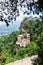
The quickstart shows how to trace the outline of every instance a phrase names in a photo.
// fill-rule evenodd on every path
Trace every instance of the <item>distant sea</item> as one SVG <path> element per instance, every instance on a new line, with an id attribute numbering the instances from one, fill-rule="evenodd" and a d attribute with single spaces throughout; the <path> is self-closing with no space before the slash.
<path id="1" fill-rule="evenodd" d="M 12 33 L 14 31 L 18 30 L 20 26 L 20 23 L 21 22 L 18 21 L 14 22 L 14 23 L 9 25 L 8 27 L 5 25 L 0 25 L 0 36 Z"/>

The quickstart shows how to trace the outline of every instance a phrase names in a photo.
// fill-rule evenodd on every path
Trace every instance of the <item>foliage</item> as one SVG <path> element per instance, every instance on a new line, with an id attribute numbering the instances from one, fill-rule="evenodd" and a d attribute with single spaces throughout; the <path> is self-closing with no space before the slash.
<path id="1" fill-rule="evenodd" d="M 35 59 L 35 65 L 39 64 L 37 65 L 43 65 L 43 18 L 42 16 L 42 21 L 36 20 L 32 21 L 34 20 L 30 20 L 30 22 L 27 18 L 24 22 L 24 19 L 23 22 L 21 24 L 21 28 L 23 28 L 28 32 L 30 33 L 31 37 L 30 39 L 33 40 L 35 40 L 38 45 L 40 48 L 38 51 L 38 57 L 36 61 Z M 32 52 L 33 52 L 33 51 L 32 50 Z M 30 53 L 30 55 L 31 55 L 31 54 Z"/>
<path id="2" fill-rule="evenodd" d="M 43 10 L 43 1 L 39 0 L 38 1 L 39 8 L 41 11 L 41 7 Z"/>
<path id="3" fill-rule="evenodd" d="M 38 45 L 40 48 L 38 52 L 38 57 L 39 58 L 35 59 L 34 65 L 38 65 L 36 64 L 41 65 L 43 65 L 43 33 L 41 33 L 38 37 L 37 41 L 36 41 Z"/>
<path id="4" fill-rule="evenodd" d="M 31 41 L 29 45 L 28 45 L 24 48 L 22 47 L 21 49 L 20 46 L 17 50 L 17 46 L 15 44 L 17 40 L 17 35 L 21 33 L 21 29 L 19 32 L 19 30 L 15 32 L 13 32 L 9 35 L 3 36 L 0 37 L 0 54 L 1 52 L 0 57 L 0 63 L 1 65 L 7 63 L 20 59 L 25 57 L 30 56 L 37 53 L 39 48 L 37 44 L 33 41 L 34 42 Z M 30 51 L 31 51 L 31 52 L 30 53 Z"/>
<path id="5" fill-rule="evenodd" d="M 42 34 L 41 31 L 41 26 L 42 28 L 41 24 L 42 25 L 41 21 L 37 20 L 30 20 L 26 18 L 27 19 L 22 20 L 24 21 L 22 22 L 19 30 L 11 33 L 11 34 L 5 36 L 1 36 L 0 39 L 0 61 L 1 65 L 7 63 L 17 60 L 22 58 L 36 54 L 39 52 L 39 56 L 40 55 L 42 55 L 42 53 L 40 54 L 41 50 L 43 51 L 43 41 L 42 43 L 43 39 L 43 32 Z M 31 37 L 30 36 L 31 42 L 24 48 L 22 47 L 21 49 L 18 45 L 17 47 L 16 44 L 15 44 L 17 40 L 17 36 L 22 33 L 22 28 L 28 32 L 26 33 L 30 33 Z M 41 33 L 41 35 L 39 34 Z M 18 47 L 19 47 L 19 48 L 18 49 Z M 42 56 L 42 58 L 43 58 L 43 57 Z"/>
<path id="6" fill-rule="evenodd" d="M 0 37 L 0 62 L 3 61 L 7 60 L 8 57 L 14 55 L 15 55 L 15 44 L 17 39 L 16 32 L 15 33 L 13 32 L 9 35 L 8 35 Z M 6 62 L 1 62 L 4 63 Z"/>
<path id="7" fill-rule="evenodd" d="M 28 32 L 29 33 L 30 33 L 31 38 L 29 39 L 33 40 L 37 39 L 37 36 L 41 33 L 42 23 L 40 20 L 32 20 L 26 19 L 25 21 L 25 18 L 21 24 L 20 29 L 22 29 L 22 28 Z"/>
<path id="8" fill-rule="evenodd" d="M 40 59 L 39 65 L 43 65 L 43 34 L 42 32 L 38 41 L 38 45 L 40 46 L 40 49 L 38 53 L 38 56 Z"/>
<path id="9" fill-rule="evenodd" d="M 22 56 L 22 58 L 26 56 L 24 55 L 27 54 L 27 56 L 31 56 L 32 55 L 37 54 L 38 50 L 39 50 L 39 46 L 36 44 L 38 43 L 36 43 L 34 41 L 30 42 L 25 48 L 19 48 L 18 52 L 18 56 L 19 54 L 21 58 Z"/>
<path id="10" fill-rule="evenodd" d="M 0 21 L 1 21 L 5 22 L 8 27 L 9 25 L 9 24 L 12 20 L 12 24 L 14 19 L 15 22 L 17 16 L 21 15 L 20 14 L 19 11 L 21 8 L 21 10 L 25 16 L 26 13 L 28 15 L 32 13 L 33 11 L 33 16 L 35 14 L 39 15 L 40 11 L 42 13 L 43 12 L 42 7 L 43 9 L 43 1 L 39 0 L 38 1 L 36 0 L 28 0 L 30 1 L 26 0 L 7 0 L 3 1 L 0 1 Z M 24 10 L 22 9 L 24 6 Z M 20 5 L 20 9 L 19 8 Z M 38 7 L 38 5 L 39 5 L 39 6 Z M 39 9 L 39 7 L 40 7 L 40 8 Z M 5 15 L 5 16 L 4 17 L 4 15 Z"/>

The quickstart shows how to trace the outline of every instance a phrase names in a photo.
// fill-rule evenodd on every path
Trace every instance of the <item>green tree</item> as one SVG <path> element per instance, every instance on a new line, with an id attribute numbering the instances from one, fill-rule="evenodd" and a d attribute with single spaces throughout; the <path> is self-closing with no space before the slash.
<path id="1" fill-rule="evenodd" d="M 36 61 L 32 63 L 35 65 L 43 65 L 43 34 L 42 32 L 40 36 L 39 34 L 37 41 L 36 40 L 37 43 L 40 48 L 38 51 L 38 58 L 34 60 Z"/>
<path id="2" fill-rule="evenodd" d="M 43 1 L 39 0 L 38 1 L 38 2 L 35 0 L 28 0 L 30 1 L 26 0 L 5 0 L 4 2 L 0 2 L 1 7 L 0 8 L 1 9 L 0 12 L 1 12 L 0 15 L 0 21 L 4 21 L 6 24 L 8 26 L 10 22 L 14 20 L 15 21 L 17 16 L 19 16 L 20 15 L 18 7 L 20 6 L 21 10 L 25 16 L 25 14 L 29 15 L 32 11 L 34 15 L 35 14 L 39 15 L 39 13 L 43 11 L 42 10 L 41 8 L 43 7 Z M 25 9 L 25 11 L 22 10 L 22 7 L 26 8 Z M 4 17 L 5 14 L 6 17 Z M 39 6 L 37 5 L 40 4 Z M 27 7 L 27 11 L 26 9 Z M 26 2 L 26 3 L 25 4 L 25 2 Z M 24 4 L 23 5 L 23 3 L 24 3 Z M 6 11 L 5 12 L 5 10 L 6 10 Z M 30 12 L 29 13 L 29 11 L 30 11 Z M 9 14 L 9 15 L 8 16 L 8 14 Z"/>
<path id="3" fill-rule="evenodd" d="M 38 37 L 37 36 L 41 33 L 42 24 L 40 20 L 30 20 L 27 18 L 28 19 L 24 19 L 21 23 L 20 28 L 21 30 L 22 28 L 28 33 L 30 33 L 31 38 L 29 39 L 34 40 Z"/>

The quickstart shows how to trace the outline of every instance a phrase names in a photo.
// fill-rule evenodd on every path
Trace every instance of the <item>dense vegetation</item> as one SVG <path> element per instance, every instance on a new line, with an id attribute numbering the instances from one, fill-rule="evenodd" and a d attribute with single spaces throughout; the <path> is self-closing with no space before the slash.
<path id="1" fill-rule="evenodd" d="M 33 65 L 43 65 L 43 33 L 41 33 L 38 37 L 36 41 L 38 45 L 40 48 L 38 51 L 38 58 L 34 60 Z"/>
<path id="2" fill-rule="evenodd" d="M 35 40 L 37 37 L 41 32 L 42 26 L 42 22 L 38 20 L 30 20 L 26 18 L 25 18 L 21 24 L 20 29 L 24 28 L 22 29 L 25 29 L 29 34 L 30 32 L 31 38 L 31 40 Z"/>
<path id="3" fill-rule="evenodd" d="M 26 28 L 28 28 L 31 36 L 31 40 L 35 40 L 39 47 L 41 48 L 38 50 L 38 58 L 37 59 L 35 59 L 34 65 L 43 65 L 43 17 L 42 17 L 42 21 L 36 20 L 36 21 L 30 21 L 30 24 L 29 25 L 30 25 L 30 27 L 27 26 L 28 24 L 27 24 L 28 23 L 28 20 L 26 19 L 25 20 L 27 20 L 27 21 L 24 22 L 24 25 L 22 25 L 21 27 L 24 27 L 24 29 L 28 30 Z M 41 2 L 40 3 L 41 4 Z M 40 6 L 41 6 L 41 5 Z M 23 23 L 23 22 L 22 23 Z"/>
<path id="4" fill-rule="evenodd" d="M 0 20 L 1 22 L 5 22 L 8 27 L 10 22 L 13 23 L 12 21 L 14 20 L 14 22 L 19 15 L 20 17 L 20 13 L 19 11 L 20 9 L 23 13 L 23 15 L 28 14 L 26 15 L 30 15 L 33 11 L 33 15 L 36 14 L 40 16 L 43 16 L 39 13 L 42 13 L 43 15 L 43 1 L 41 0 L 5 0 L 3 1 L 4 0 L 0 1 Z M 24 11 L 23 9 L 24 7 Z M 19 7 L 20 7 L 20 8 L 19 9 Z M 8 16 L 8 14 L 9 14 L 9 15 Z M 5 15 L 5 16 L 4 17 L 4 15 Z"/>
<path id="5" fill-rule="evenodd" d="M 38 43 L 42 42 L 40 40 L 42 39 L 42 35 L 41 35 L 41 37 L 40 37 L 40 34 L 43 34 L 41 31 L 42 26 L 41 25 L 42 25 L 41 21 L 38 20 L 29 20 L 27 18 L 23 20 L 23 22 L 21 23 L 20 29 L 18 31 L 15 32 L 13 32 L 10 35 L 2 36 L 2 37 L 0 37 L 0 65 L 5 65 L 5 63 L 8 63 L 25 57 L 30 56 L 35 54 L 38 54 L 38 51 L 39 51 L 40 47 L 39 46 Z M 21 34 L 22 32 L 21 30 L 22 30 L 22 28 L 25 29 L 27 32 L 30 33 L 30 35 L 31 36 L 30 39 L 31 39 L 30 44 L 28 44 L 25 48 L 20 48 L 20 46 L 19 47 L 18 46 L 16 46 L 15 42 L 16 43 L 17 40 L 17 35 Z M 40 38 L 41 38 L 41 39 Z M 40 42 L 39 42 L 40 41 Z"/>

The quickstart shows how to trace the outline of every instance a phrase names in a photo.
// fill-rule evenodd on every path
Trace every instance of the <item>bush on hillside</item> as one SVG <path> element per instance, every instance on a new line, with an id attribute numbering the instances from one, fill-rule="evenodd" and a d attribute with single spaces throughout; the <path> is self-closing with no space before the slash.
<path id="1" fill-rule="evenodd" d="M 26 54 L 28 54 L 28 56 L 30 56 L 36 54 L 37 54 L 38 50 L 39 50 L 39 46 L 33 41 L 31 42 L 29 43 L 31 44 L 26 45 L 28 46 L 24 48 L 20 48 L 18 51 L 18 55 L 22 57 L 23 56 Z"/>

